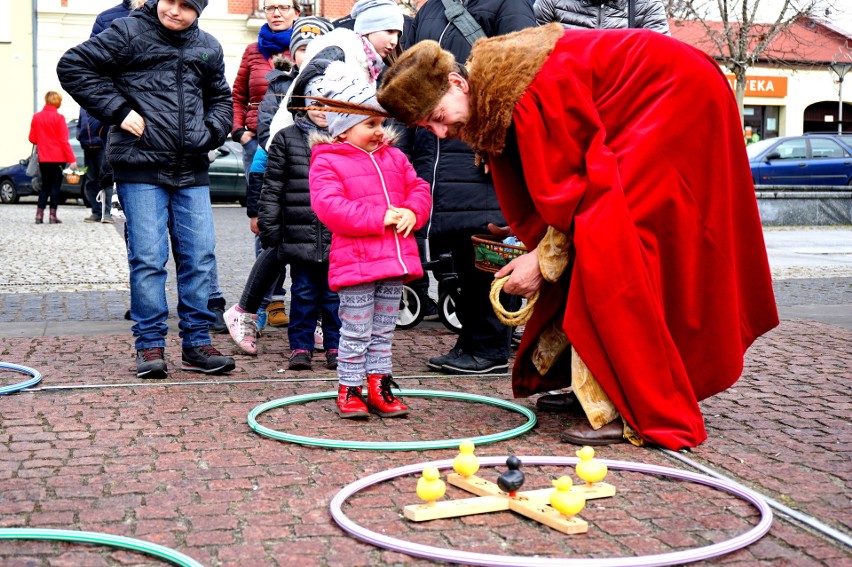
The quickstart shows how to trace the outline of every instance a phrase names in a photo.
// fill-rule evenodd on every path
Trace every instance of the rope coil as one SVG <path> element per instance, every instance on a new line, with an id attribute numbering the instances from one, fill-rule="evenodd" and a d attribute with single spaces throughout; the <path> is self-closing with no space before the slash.
<path id="1" fill-rule="evenodd" d="M 510 276 L 506 276 L 494 280 L 491 285 L 491 290 L 489 294 L 489 298 L 496 315 L 501 322 L 508 326 L 519 326 L 525 324 L 532 316 L 534 306 L 539 296 L 539 292 L 537 290 L 534 295 L 530 297 L 525 305 L 521 307 L 518 311 L 512 312 L 507 311 L 500 302 L 499 295 Z"/>

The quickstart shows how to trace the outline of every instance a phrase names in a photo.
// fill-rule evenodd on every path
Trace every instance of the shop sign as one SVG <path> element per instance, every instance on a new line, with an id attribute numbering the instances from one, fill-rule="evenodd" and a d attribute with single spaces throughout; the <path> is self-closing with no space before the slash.
<path id="1" fill-rule="evenodd" d="M 787 96 L 787 77 L 773 76 L 746 76 L 745 91 L 745 96 L 758 97 L 782 98 Z M 726 76 L 732 89 L 735 89 L 735 75 L 727 74 Z"/>

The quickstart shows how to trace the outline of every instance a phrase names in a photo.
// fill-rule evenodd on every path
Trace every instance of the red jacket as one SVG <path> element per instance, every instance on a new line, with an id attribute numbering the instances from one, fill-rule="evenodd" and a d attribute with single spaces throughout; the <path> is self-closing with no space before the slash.
<path id="1" fill-rule="evenodd" d="M 256 133 L 258 108 L 268 88 L 268 83 L 266 76 L 273 68 L 271 61 L 266 59 L 259 51 L 257 42 L 246 46 L 232 90 L 233 104 L 233 120 L 232 133 L 244 129 Z"/>
<path id="2" fill-rule="evenodd" d="M 311 205 L 318 217 L 332 233 L 329 273 L 329 286 L 334 292 L 344 287 L 403 275 L 406 282 L 423 276 L 422 266 L 413 230 L 406 238 L 396 232 L 396 227 L 384 227 L 384 217 L 389 205 L 411 209 L 416 217 L 416 230 L 427 222 L 431 204 L 430 188 L 427 182 L 417 176 L 409 161 L 399 149 L 383 144 L 370 153 L 349 143 L 320 143 L 313 147 L 309 174 Z"/>
<path id="3" fill-rule="evenodd" d="M 31 128 L 29 134 L 29 141 L 37 146 L 39 163 L 76 163 L 76 158 L 69 142 L 69 133 L 65 119 L 62 115 L 58 113 L 58 109 L 51 105 L 45 105 L 41 111 L 34 114 L 31 123 Z"/>
<path id="4" fill-rule="evenodd" d="M 559 40 L 512 109 L 513 132 L 506 150 L 491 161 L 500 204 L 510 224 L 528 248 L 536 247 L 548 224 L 571 236 L 576 255 L 567 281 L 546 285 L 525 332 L 513 375 L 514 393 L 522 396 L 552 388 L 554 377 L 538 375 L 528 356 L 545 323 L 558 315 L 568 339 L 629 424 L 646 440 L 674 450 L 699 445 L 707 436 L 698 402 L 731 386 L 742 373 L 744 352 L 755 339 L 778 324 L 768 262 L 736 103 L 723 73 L 710 57 L 674 39 L 648 31 L 568 31 Z M 483 54 L 489 76 L 507 71 Z M 471 81 L 485 82 L 471 72 Z"/>

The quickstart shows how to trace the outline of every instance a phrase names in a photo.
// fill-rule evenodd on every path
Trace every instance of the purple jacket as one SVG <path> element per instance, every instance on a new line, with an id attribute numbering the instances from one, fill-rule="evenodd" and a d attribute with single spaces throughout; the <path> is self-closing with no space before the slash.
<path id="1" fill-rule="evenodd" d="M 321 143 L 313 146 L 309 175 L 311 205 L 318 217 L 332 233 L 329 273 L 329 286 L 334 292 L 343 287 L 400 276 L 409 281 L 422 276 L 423 271 L 413 230 L 406 238 L 397 233 L 395 227 L 384 227 L 384 217 L 389 205 L 407 208 L 414 212 L 418 229 L 427 223 L 431 205 L 429 184 L 417 176 L 411 164 L 400 150 L 384 143 L 371 153 L 343 141 L 343 143 Z"/>

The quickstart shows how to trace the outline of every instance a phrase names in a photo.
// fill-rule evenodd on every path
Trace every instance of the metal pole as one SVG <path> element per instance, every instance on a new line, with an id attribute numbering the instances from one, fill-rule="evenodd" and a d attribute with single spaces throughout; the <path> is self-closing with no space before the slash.
<path id="1" fill-rule="evenodd" d="M 840 74 L 839 81 L 839 100 L 838 123 L 838 135 L 842 135 L 843 123 L 843 98 L 842 89 L 844 77 Z"/>

